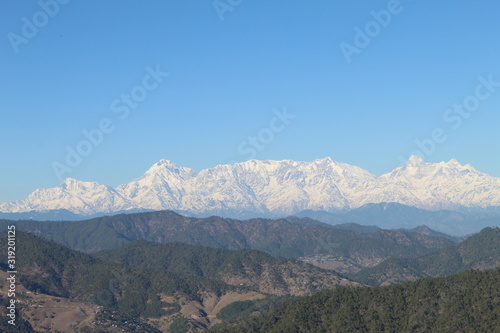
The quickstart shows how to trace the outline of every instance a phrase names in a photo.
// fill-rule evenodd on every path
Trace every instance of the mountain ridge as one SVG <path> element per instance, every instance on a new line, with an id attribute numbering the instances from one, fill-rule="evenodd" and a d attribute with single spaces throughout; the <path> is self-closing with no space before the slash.
<path id="1" fill-rule="evenodd" d="M 456 243 L 443 237 L 426 236 L 418 233 L 401 230 L 382 230 L 372 233 L 358 233 L 348 230 L 343 230 L 311 220 L 293 217 L 289 219 L 254 219 L 243 221 L 220 217 L 198 218 L 182 216 L 171 211 L 163 211 L 102 217 L 81 221 L 57 221 L 49 222 L 0 220 L 0 227 L 15 224 L 18 230 L 31 232 L 45 238 L 53 240 L 71 248 L 86 252 L 92 252 L 117 248 L 138 239 L 142 239 L 158 243 L 179 242 L 202 246 L 227 249 L 253 249 L 263 251 L 272 255 L 293 258 L 330 254 L 343 263 L 343 258 L 361 262 L 362 266 L 369 266 L 391 257 L 402 257 L 423 255 Z"/>
<path id="2" fill-rule="evenodd" d="M 500 240 L 500 228 L 485 228 L 480 232 L 467 238 L 458 244 L 444 248 L 436 252 L 417 258 L 390 258 L 373 267 L 366 268 L 350 276 L 359 282 L 372 285 L 383 284 L 391 284 L 431 277 L 440 277 L 460 273 L 465 270 L 470 269 L 493 269 L 500 266 L 500 250 L 497 246 Z"/>
<path id="3" fill-rule="evenodd" d="M 367 226 L 377 226 L 386 229 L 415 228 L 424 224 L 436 231 L 455 236 L 463 236 L 477 232 L 483 228 L 489 226 L 500 226 L 500 214 L 493 209 L 489 211 L 463 212 L 448 210 L 429 211 L 398 203 L 383 203 L 373 204 L 371 203 L 349 211 L 341 211 L 332 213 L 324 211 L 303 211 L 294 215 L 298 217 L 307 217 L 328 224 L 335 225 L 349 223 L 354 223 Z"/>
<path id="4" fill-rule="evenodd" d="M 327 211 L 350 210 L 371 203 L 394 202 L 422 209 L 432 210 L 470 208 L 484 208 L 500 206 L 500 179 L 478 171 L 468 164 L 462 165 L 455 161 L 432 163 L 424 162 L 419 156 L 412 156 L 405 165 L 378 177 L 359 167 L 334 161 L 329 157 L 308 162 L 301 162 L 289 160 L 277 161 L 265 161 L 251 160 L 231 165 L 221 165 L 198 172 L 166 160 L 158 161 L 140 177 L 115 188 L 95 182 L 82 182 L 68 177 L 60 186 L 48 189 L 37 189 L 25 199 L 0 203 L 0 213 L 16 213 L 65 209 L 75 214 L 88 215 L 136 209 L 174 210 L 198 214 L 209 214 L 236 217 L 255 214 L 268 215 L 290 215 L 304 210 Z"/>

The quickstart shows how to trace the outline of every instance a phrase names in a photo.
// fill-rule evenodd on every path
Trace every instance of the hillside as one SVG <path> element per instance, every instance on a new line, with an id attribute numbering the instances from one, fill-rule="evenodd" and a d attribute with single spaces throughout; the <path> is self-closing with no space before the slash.
<path id="1" fill-rule="evenodd" d="M 479 332 L 498 332 L 498 320 L 500 313 L 500 269 L 486 271 L 470 271 L 444 278 L 425 279 L 414 282 L 386 287 L 342 288 L 322 292 L 287 303 L 269 312 L 239 324 L 214 328 L 209 332 L 218 333 L 243 333 L 258 332 L 267 333 L 344 332 Z"/>
<path id="2" fill-rule="evenodd" d="M 68 331 L 87 327 L 108 332 L 105 327 L 119 318 L 119 328 L 129 332 L 157 332 L 182 321 L 187 327 L 203 329 L 222 320 L 217 319 L 217 313 L 226 306 L 236 301 L 259 300 L 265 303 L 269 295 L 286 296 L 311 294 L 316 291 L 341 285 L 352 286 L 359 285 L 330 272 L 297 261 L 274 257 L 258 251 L 250 250 L 233 251 L 198 247 L 184 244 L 151 244 L 145 241 L 136 241 L 123 248 L 99 253 L 94 256 L 76 251 L 54 242 L 45 240 L 24 232 L 17 232 L 17 267 L 19 279 L 18 291 L 21 302 L 21 317 L 36 329 L 45 332 L 57 330 Z M 6 299 L 6 284 L 0 281 L 0 303 Z M 0 276 L 5 282 L 6 273 L 0 270 Z M 6 245 L 1 243 L 0 251 L 6 251 Z M 6 263 L 1 258 L 0 267 L 6 267 Z"/>
<path id="3" fill-rule="evenodd" d="M 94 256 L 106 261 L 122 264 L 142 270 L 149 271 L 162 271 L 208 278 L 236 286 L 243 286 L 258 292 L 282 296 L 287 295 L 300 296 L 310 294 L 321 289 L 332 288 L 341 285 L 348 285 L 355 286 L 356 284 L 341 277 L 334 272 L 324 270 L 300 261 L 273 257 L 263 252 L 254 250 L 223 250 L 177 243 L 161 244 L 154 244 L 144 241 L 135 241 L 119 249 L 100 252 Z"/>
<path id="4" fill-rule="evenodd" d="M 413 259 L 403 259 L 391 258 L 372 268 L 366 268 L 355 274 L 350 276 L 360 282 L 373 285 L 380 284 L 389 284 L 415 280 L 420 278 L 446 276 L 446 275 L 455 274 L 468 269 L 488 269 L 495 268 L 500 266 L 500 228 L 485 228 L 481 232 L 470 237 L 458 245 L 448 247 L 436 253 Z"/>
<path id="5" fill-rule="evenodd" d="M 370 233 L 339 229 L 308 219 L 299 219 L 295 218 L 274 220 L 264 219 L 254 219 L 243 221 L 218 217 L 198 218 L 182 216 L 170 211 L 163 211 L 102 217 L 84 221 L 68 222 L 7 221 L 0 219 L 0 226 L 15 223 L 19 230 L 28 231 L 75 249 L 88 252 L 118 248 L 134 240 L 141 239 L 157 243 L 180 242 L 195 245 L 234 250 L 239 249 L 253 249 L 266 252 L 274 256 L 293 258 L 299 258 L 327 269 L 335 269 L 345 273 L 353 273 L 364 267 L 371 267 L 389 258 L 418 257 L 455 244 L 451 239 L 404 230 L 381 230 Z"/>
<path id="6" fill-rule="evenodd" d="M 331 271 L 323 270 L 294 259 L 278 258 L 253 249 L 232 250 L 197 246 L 175 242 L 165 244 L 153 243 L 143 240 L 130 241 L 123 247 L 89 254 L 69 249 L 61 244 L 18 231 L 18 267 L 21 323 L 28 332 L 30 325 L 42 332 L 75 330 L 86 328 L 106 332 L 115 332 L 107 329 L 113 325 L 125 332 L 158 332 L 173 327 L 192 332 L 206 329 L 221 323 L 234 323 L 257 316 L 252 327 L 262 325 L 262 332 L 287 331 L 292 322 L 304 328 L 304 332 L 353 325 L 368 332 L 375 331 L 385 325 L 387 330 L 402 328 L 414 331 L 434 329 L 439 332 L 446 325 L 455 324 L 450 320 L 451 312 L 446 307 L 456 303 L 459 308 L 452 311 L 461 311 L 462 302 L 478 302 L 480 291 L 490 295 L 498 295 L 489 282 L 474 289 L 463 282 L 479 285 L 490 279 L 490 275 L 481 276 L 482 272 L 468 272 L 458 276 L 444 279 L 420 280 L 415 283 L 385 287 L 363 288 Z M 386 284 L 427 276 L 452 274 L 469 268 L 486 269 L 499 265 L 500 228 L 487 228 L 458 245 L 450 245 L 438 252 L 412 259 L 390 259 L 372 269 L 366 269 L 355 275 L 360 281 L 372 283 L 382 275 Z M 422 227 L 419 233 L 381 230 L 360 234 L 366 237 L 377 234 L 379 238 L 389 235 L 407 245 L 416 237 L 430 237 L 421 234 L 429 231 Z M 320 232 L 347 232 L 309 221 L 294 223 L 284 221 L 294 228 L 322 228 Z M 327 308 L 319 311 L 316 302 L 338 307 L 340 312 L 329 313 Z M 0 281 L 0 302 L 6 302 L 6 284 Z M 489 297 L 480 306 L 495 306 L 498 299 Z M 489 316 L 487 309 L 479 308 L 472 316 Z M 488 329 L 479 318 L 472 328 Z M 452 281 L 459 289 L 449 289 L 443 281 Z M 203 219 L 194 219 L 199 223 L 213 223 L 218 217 L 208 222 Z M 53 222 L 40 223 L 32 221 L 33 225 L 49 225 Z M 415 319 L 416 326 L 403 326 Z M 4 281 L 7 273 L 0 271 L 0 278 Z M 312 296 L 295 300 L 289 297 L 302 297 L 306 294 Z M 431 295 L 440 295 L 437 301 L 430 299 Z M 234 332 L 246 332 L 242 325 Z M 6 251 L 5 244 L 1 243 L 0 251 Z M 395 271 L 384 271 L 383 267 L 389 267 Z M 7 264 L 0 259 L 0 268 Z M 349 318 L 349 324 L 344 323 L 343 318 Z M 143 228 L 145 234 L 153 231 Z M 423 307 L 422 314 L 415 309 Z M 136 214 L 146 220 L 144 214 Z M 228 224 L 232 220 L 221 219 Z M 290 312 L 295 318 L 287 318 Z M 399 265 L 387 266 L 395 262 Z M 448 296 L 452 301 L 444 301 Z M 305 319 L 306 323 L 296 322 Z"/>

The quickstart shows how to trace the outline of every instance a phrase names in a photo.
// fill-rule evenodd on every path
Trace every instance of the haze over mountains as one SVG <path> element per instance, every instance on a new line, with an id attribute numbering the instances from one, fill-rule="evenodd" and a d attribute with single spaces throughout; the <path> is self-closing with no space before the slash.
<path id="1" fill-rule="evenodd" d="M 455 160 L 437 163 L 427 163 L 417 156 L 412 156 L 405 165 L 378 177 L 359 167 L 337 162 L 328 157 L 310 162 L 285 161 L 264 161 L 252 160 L 232 165 L 221 165 L 198 172 L 188 168 L 179 166 L 167 160 L 162 160 L 155 164 L 141 177 L 115 188 L 94 182 L 84 182 L 68 178 L 59 187 L 36 190 L 25 199 L 0 203 L 0 213 L 18 213 L 36 211 L 64 210 L 86 216 L 97 214 L 139 209 L 162 210 L 166 209 L 199 215 L 218 215 L 231 217 L 274 216 L 284 216 L 307 210 L 332 212 L 353 209 L 371 203 L 393 202 L 429 210 L 452 209 L 483 209 L 500 206 L 500 179 L 478 171 L 470 165 L 461 165 Z"/>

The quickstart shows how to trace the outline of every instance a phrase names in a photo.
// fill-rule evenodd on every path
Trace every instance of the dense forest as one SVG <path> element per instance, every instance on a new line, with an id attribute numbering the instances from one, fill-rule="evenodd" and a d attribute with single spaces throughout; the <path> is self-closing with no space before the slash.
<path id="1" fill-rule="evenodd" d="M 210 332 L 217 333 L 241 333 L 260 332 L 264 333 L 340 332 L 500 332 L 500 269 L 485 271 L 473 270 L 443 278 L 424 279 L 399 285 L 380 287 L 346 288 L 342 287 L 301 298 L 279 306 L 273 310 L 239 324 L 213 328 Z"/>

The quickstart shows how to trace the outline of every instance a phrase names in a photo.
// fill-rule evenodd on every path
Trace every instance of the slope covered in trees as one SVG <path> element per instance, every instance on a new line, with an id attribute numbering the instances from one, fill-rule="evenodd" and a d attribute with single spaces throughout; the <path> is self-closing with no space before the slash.
<path id="1" fill-rule="evenodd" d="M 212 279 L 218 281 L 222 281 L 230 285 L 243 286 L 259 292 L 276 295 L 290 295 L 299 296 L 309 294 L 322 289 L 334 287 L 338 285 L 357 285 L 334 272 L 321 269 L 297 260 L 274 257 L 264 252 L 253 250 L 227 250 L 196 246 L 179 243 L 156 244 L 141 240 L 131 243 L 119 249 L 100 252 L 94 255 L 103 260 L 121 264 L 146 271 L 160 271 Z"/>
<path id="2" fill-rule="evenodd" d="M 500 269 L 485 271 L 467 271 L 460 274 L 442 278 L 425 279 L 400 285 L 381 287 L 343 288 L 321 292 L 289 302 L 269 312 L 239 324 L 213 328 L 210 332 L 217 333 L 247 333 L 254 332 L 271 333 L 286 332 L 291 333 L 314 332 L 469 332 L 499 332 L 500 304 Z"/>
<path id="3" fill-rule="evenodd" d="M 372 268 L 366 268 L 356 274 L 352 274 L 351 277 L 360 282 L 371 285 L 396 283 L 415 280 L 419 278 L 434 277 L 444 276 L 458 273 L 468 269 L 490 269 L 500 266 L 500 228 L 493 228 L 489 227 L 484 229 L 479 233 L 471 236 L 458 245 L 448 247 L 433 254 L 414 259 L 408 258 L 391 258 Z"/>
<path id="4" fill-rule="evenodd" d="M 186 320 L 190 327 L 206 328 L 210 326 L 223 306 L 242 300 L 258 300 L 259 308 L 270 303 L 265 299 L 270 295 L 286 296 L 293 295 L 299 296 L 342 285 L 358 285 L 330 271 L 323 270 L 299 261 L 273 257 L 266 253 L 254 250 L 223 250 L 178 243 L 166 244 L 153 244 L 143 240 L 135 241 L 122 248 L 90 255 L 38 237 L 29 233 L 17 232 L 17 268 L 20 288 L 33 293 L 29 294 L 23 292 L 20 312 L 23 319 L 29 319 L 32 325 L 48 320 L 49 308 L 64 309 L 73 306 L 87 318 L 95 315 L 95 319 L 87 320 L 96 323 L 110 323 L 119 317 L 122 328 L 139 327 L 143 330 L 152 331 L 165 328 L 165 323 L 180 325 Z M 6 257 L 0 257 L 0 275 L 6 275 Z M 4 284 L 0 282 L 0 303 L 6 298 Z M 37 312 L 32 304 L 40 304 L 46 311 Z M 7 253 L 6 243 L 0 243 L 0 252 Z M 53 317 L 57 317 L 60 310 L 54 310 Z M 150 321 L 154 321 L 156 328 L 150 327 Z M 46 304 L 53 304 L 52 308 Z"/>
<path id="5" fill-rule="evenodd" d="M 119 309 L 132 316 L 147 315 L 162 312 L 158 306 L 156 294 L 161 293 L 171 294 L 180 293 L 195 299 L 199 297 L 199 293 L 208 291 L 219 294 L 235 288 L 220 281 L 190 274 L 179 273 L 163 270 L 150 271 L 119 263 L 106 262 L 102 260 L 68 248 L 54 242 L 45 240 L 28 233 L 17 232 L 17 267 L 20 283 L 26 288 L 31 291 L 59 297 L 69 298 L 81 301 L 89 301 L 115 309 Z M 6 253 L 6 244 L 1 243 L 0 250 Z M 1 257 L 0 266 L 5 267 L 6 259 Z"/>
<path id="6" fill-rule="evenodd" d="M 453 240 L 402 230 L 381 230 L 371 233 L 337 229 L 321 223 L 303 223 L 296 218 L 272 220 L 266 219 L 254 219 L 243 221 L 218 217 L 200 218 L 185 217 L 170 211 L 126 214 L 96 218 L 89 220 L 73 222 L 62 222 L 12 221 L 0 220 L 0 226 L 15 223 L 19 230 L 33 232 L 45 238 L 50 239 L 74 249 L 89 252 L 118 248 L 134 240 L 141 239 L 159 243 L 180 242 L 189 244 L 234 250 L 239 249 L 253 249 L 263 251 L 275 256 L 295 258 L 311 255 L 332 254 L 338 257 L 371 257 L 381 260 L 390 257 L 417 257 L 454 244 Z"/>

